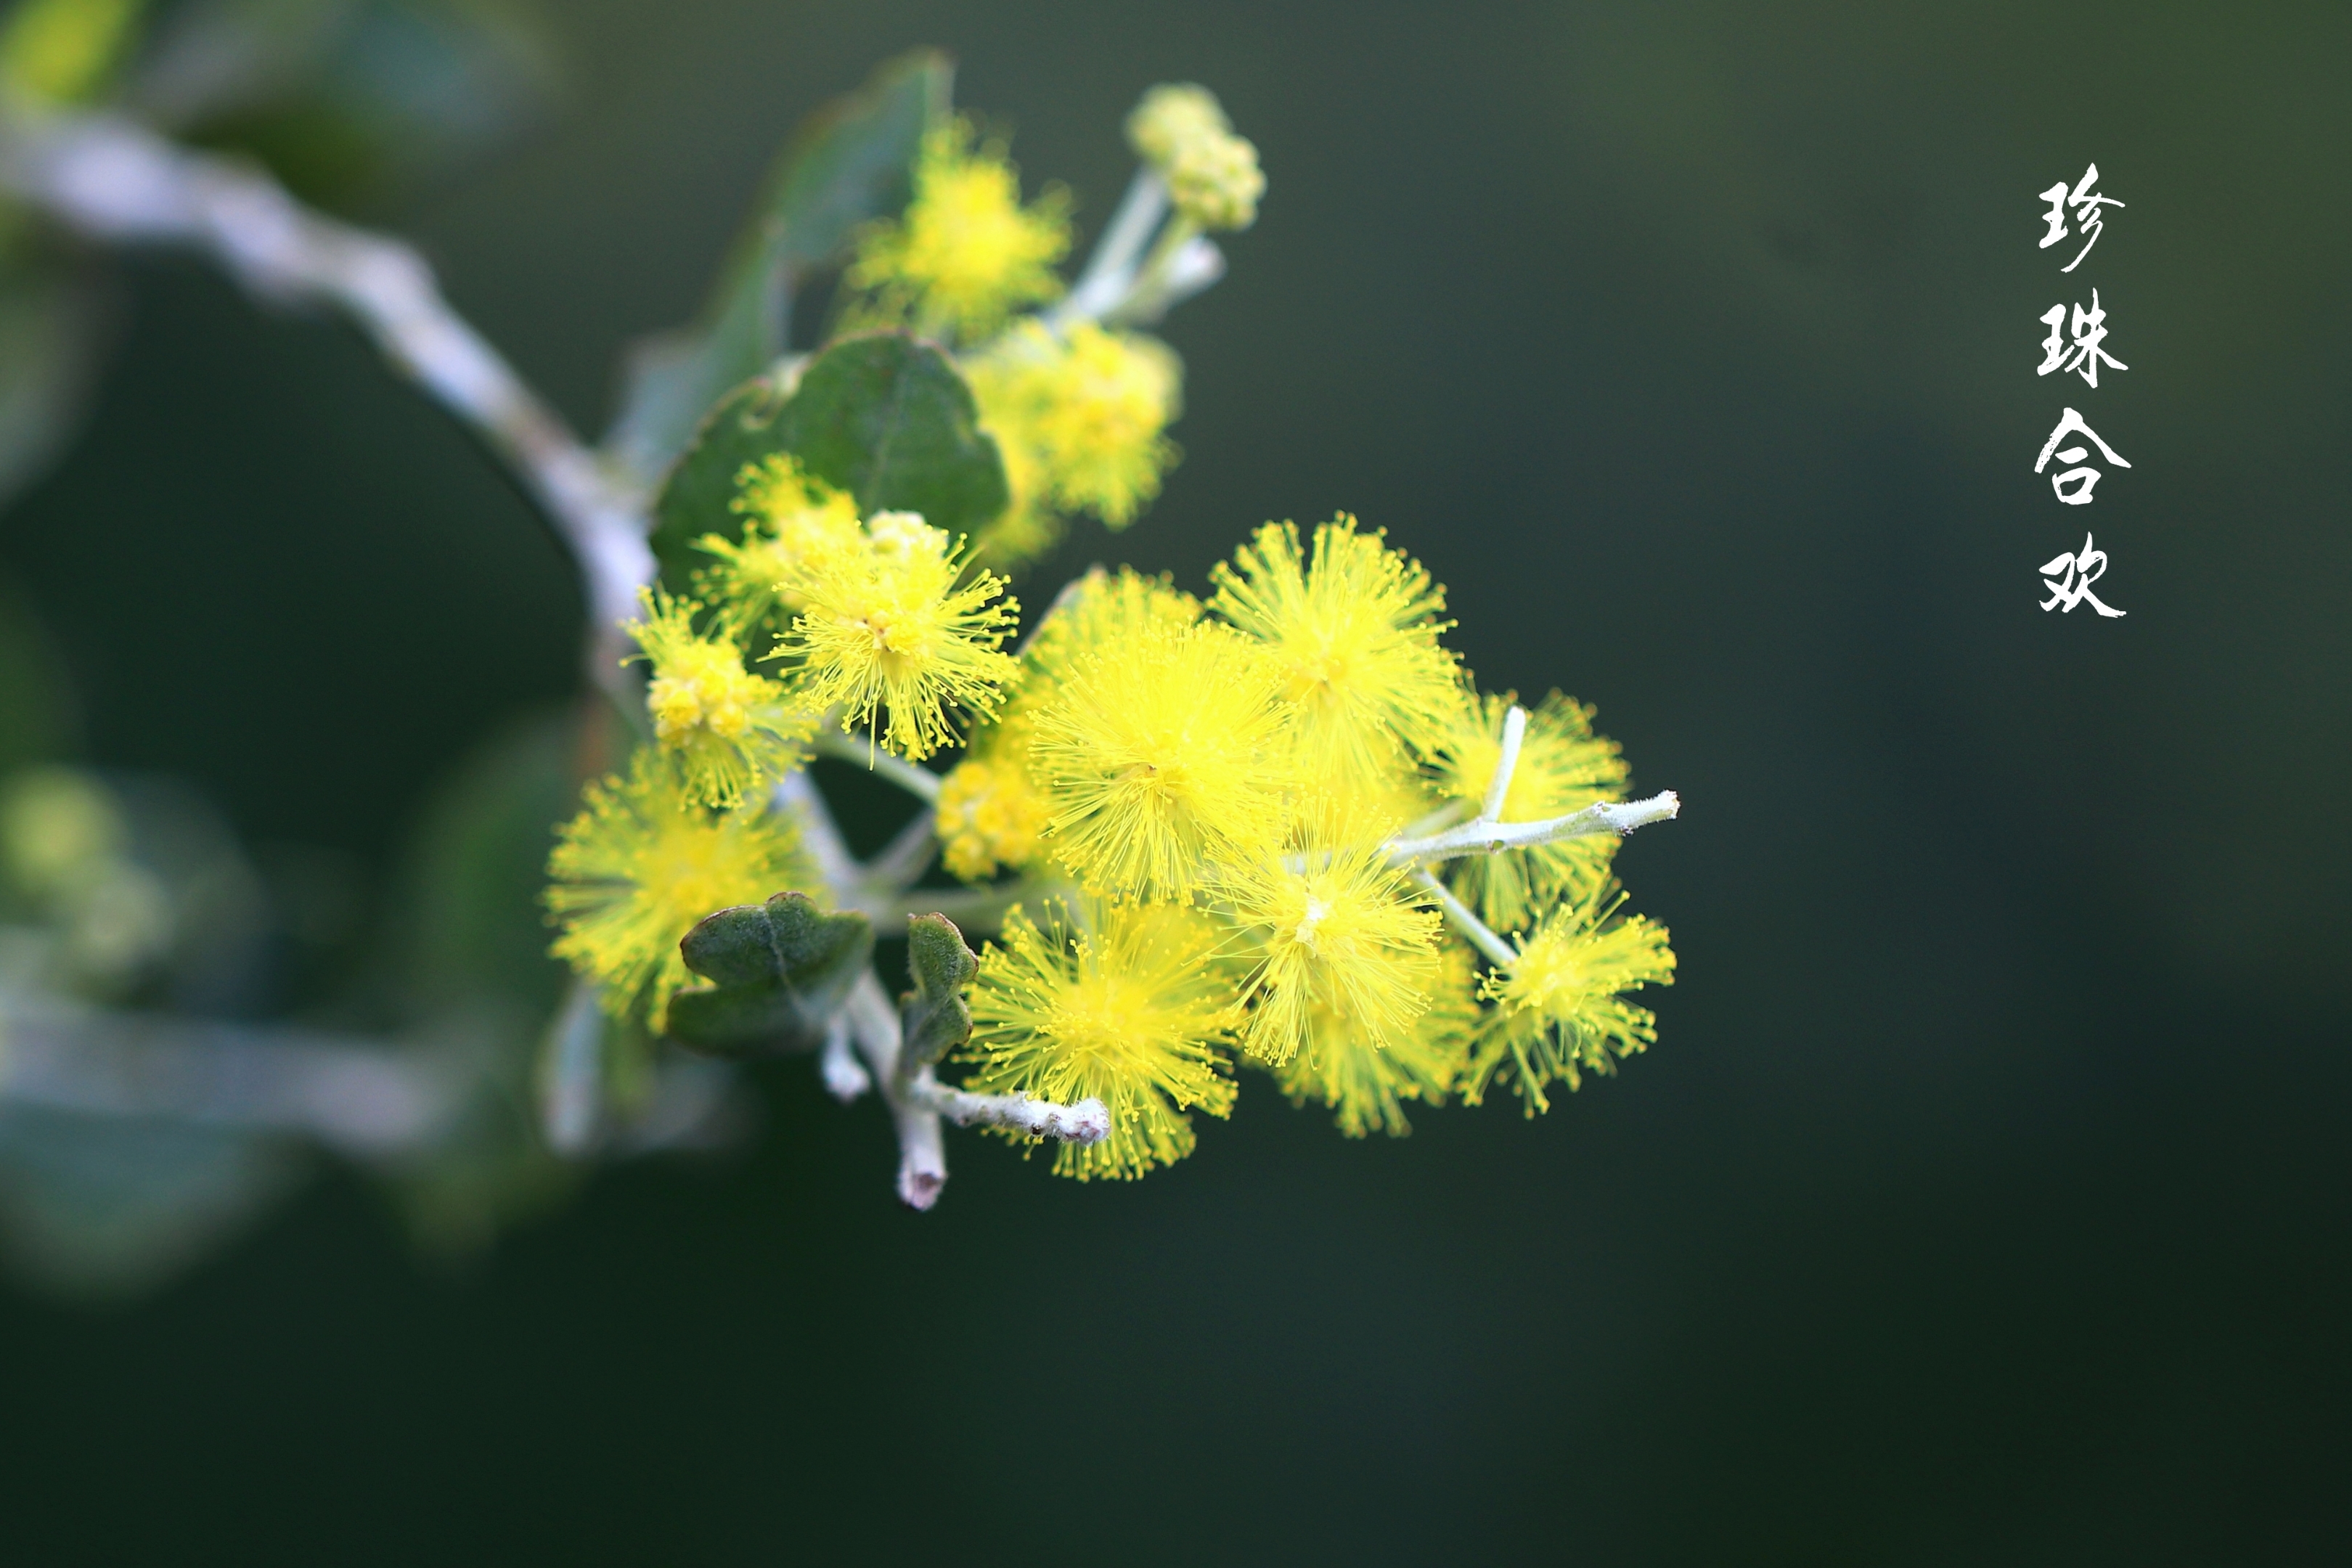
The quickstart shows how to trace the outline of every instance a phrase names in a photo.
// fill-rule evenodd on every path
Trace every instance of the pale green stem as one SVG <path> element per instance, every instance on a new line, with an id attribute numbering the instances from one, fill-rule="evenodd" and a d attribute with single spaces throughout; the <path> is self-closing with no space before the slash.
<path id="1" fill-rule="evenodd" d="M 1471 822 L 1425 837 L 1394 841 L 1389 846 L 1391 861 L 1400 864 L 1453 858 L 1469 855 L 1522 849 L 1562 839 L 1607 833 L 1626 834 L 1642 826 L 1675 817 L 1679 810 L 1679 797 L 1670 790 L 1643 800 L 1623 803 L 1600 803 L 1559 817 L 1527 823 Z"/>

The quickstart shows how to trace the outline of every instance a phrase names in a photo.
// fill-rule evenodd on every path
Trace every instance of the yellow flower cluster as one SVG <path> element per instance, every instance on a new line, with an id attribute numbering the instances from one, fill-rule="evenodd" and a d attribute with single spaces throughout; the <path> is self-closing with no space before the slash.
<path id="1" fill-rule="evenodd" d="M 562 930 L 553 950 L 598 984 L 610 1012 L 659 1023 L 669 996 L 686 979 L 676 944 L 704 915 L 790 889 L 814 890 L 789 820 L 766 811 L 768 787 L 802 761 L 818 725 L 833 721 L 905 759 L 918 760 L 955 741 L 961 714 L 990 715 L 1019 667 L 1001 647 L 1018 616 L 1000 577 L 969 568 L 956 542 L 911 513 L 884 511 L 860 521 L 853 504 L 781 456 L 746 468 L 739 481 L 744 538 L 701 541 L 715 563 L 698 575 L 693 598 L 646 593 L 642 618 L 626 625 L 651 672 L 646 699 L 652 734 L 623 776 L 591 785 L 551 859 L 548 910 Z M 1010 854 L 1022 854 L 1020 823 L 1000 810 L 971 813 Z M 763 634 L 772 647 L 747 664 L 747 639 Z M 772 677 L 752 667 L 774 660 Z"/>
<path id="2" fill-rule="evenodd" d="M 1654 1038 L 1654 1019 L 1622 994 L 1673 977 L 1664 930 L 1643 920 L 1618 920 L 1608 835 L 1423 865 L 1398 856 L 1398 843 L 1477 814 L 1494 780 L 1509 699 L 1478 694 L 1443 637 L 1444 596 L 1422 566 L 1344 515 L 1312 531 L 1268 524 L 1215 572 L 1208 603 L 1131 571 L 1092 574 L 1062 598 L 1033 636 L 1003 705 L 943 790 L 938 824 L 950 869 L 974 881 L 1010 867 L 1033 885 L 1067 888 L 1044 925 L 1018 920 L 984 952 L 974 986 L 973 1089 L 1055 1099 L 1094 1094 L 1114 1110 L 1113 1138 L 1093 1152 L 1065 1150 L 1055 1169 L 1076 1177 L 1135 1176 L 1191 1150 L 1190 1109 L 1225 1113 L 1235 1061 L 1265 1067 L 1290 1098 L 1326 1104 L 1349 1135 L 1406 1131 L 1405 1102 L 1470 1101 L 1506 1081 L 1537 1111 L 1550 1083 L 1601 1070 Z M 1512 823 L 1560 816 L 1621 792 L 1626 776 L 1615 746 L 1591 732 L 1591 710 L 1556 695 L 1530 716 L 1500 818 Z M 1468 919 L 1493 964 L 1487 971 L 1440 907 L 1453 897 L 1531 933 L 1512 946 Z"/>

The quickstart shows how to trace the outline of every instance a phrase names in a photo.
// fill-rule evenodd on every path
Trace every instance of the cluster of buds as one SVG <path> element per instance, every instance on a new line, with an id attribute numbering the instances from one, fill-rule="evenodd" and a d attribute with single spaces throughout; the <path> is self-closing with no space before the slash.
<path id="1" fill-rule="evenodd" d="M 1148 90 L 1127 121 L 1128 137 L 1138 155 L 1162 175 L 1176 210 L 1203 230 L 1238 230 L 1251 226 L 1265 185 L 1255 144 L 1234 132 L 1221 105 L 1210 90 L 1193 84 L 1163 84 Z"/>

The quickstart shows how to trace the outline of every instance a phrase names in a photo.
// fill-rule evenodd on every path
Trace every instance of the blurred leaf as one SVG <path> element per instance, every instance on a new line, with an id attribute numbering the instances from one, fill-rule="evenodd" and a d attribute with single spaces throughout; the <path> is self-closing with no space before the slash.
<path id="1" fill-rule="evenodd" d="M 576 807 L 583 742 L 579 713 L 567 707 L 522 719 L 480 743 L 434 792 L 410 843 L 395 918 L 395 945 L 404 970 L 401 1014 L 410 1019 L 491 1003 L 528 1019 L 533 1032 L 557 1005 L 567 971 L 547 954 L 550 937 L 540 901 L 556 827 Z"/>
<path id="2" fill-rule="evenodd" d="M 711 984 L 679 992 L 670 1001 L 667 1020 L 669 1037 L 697 1050 L 722 1056 L 747 1056 L 765 1050 L 814 1049 L 822 1040 L 824 1029 L 872 954 L 873 932 L 864 913 L 825 914 L 804 894 L 787 890 L 760 904 L 719 910 L 698 924 L 680 942 L 686 965 Z"/>
<path id="3" fill-rule="evenodd" d="M 925 129 L 949 113 L 952 67 L 944 55 L 923 49 L 884 64 L 859 91 L 836 100 L 805 121 L 777 158 L 749 223 L 737 238 L 696 326 L 640 343 L 632 354 L 626 388 L 609 441 L 636 473 L 659 475 L 687 445 L 706 410 L 730 388 L 759 374 L 787 349 L 792 294 L 808 273 L 838 259 L 859 225 L 903 207 L 910 192 L 911 170 Z"/>
<path id="4" fill-rule="evenodd" d="M 974 1025 L 962 992 L 976 972 L 978 962 L 953 922 L 940 913 L 910 917 L 908 930 L 908 968 L 914 989 L 902 998 L 902 1071 L 937 1061 L 968 1039 Z"/>
<path id="5" fill-rule="evenodd" d="M 709 532 L 740 538 L 740 520 L 730 508 L 743 466 L 776 452 L 793 452 L 813 475 L 853 494 L 863 514 L 887 510 L 911 510 L 951 532 L 974 532 L 1003 510 L 1010 494 L 995 439 L 981 427 L 971 394 L 950 358 L 935 346 L 894 331 L 840 339 L 808 363 L 788 398 L 767 376 L 746 383 L 722 400 L 669 477 L 656 505 L 653 545 L 672 586 L 680 587 L 701 557 L 691 542 Z"/>
<path id="6" fill-rule="evenodd" d="M 59 271 L 17 262 L 0 272 L 0 505 L 5 505 L 38 478 L 47 460 L 56 456 L 78 421 L 95 365 L 98 335 L 96 302 L 88 289 Z"/>
<path id="7" fill-rule="evenodd" d="M 530 5 L 512 0 L 194 0 L 174 11 L 162 27 L 133 87 L 132 101 L 143 115 L 202 144 L 247 152 L 307 199 L 342 205 L 383 192 L 505 134 L 551 92 L 552 53 Z"/>
<path id="8" fill-rule="evenodd" d="M 477 1068 L 476 1089 L 447 1136 L 436 1146 L 389 1164 L 385 1173 L 413 1237 L 425 1253 L 452 1259 L 480 1251 L 506 1226 L 551 1208 L 578 1185 L 580 1168 L 548 1152 L 536 1127 L 530 1081 L 541 1042 L 562 995 L 569 973 L 547 952 L 550 937 L 540 901 L 556 826 L 573 810 L 591 750 L 578 710 L 568 706 L 521 719 L 482 742 L 436 787 L 409 843 L 388 946 L 396 958 L 389 1011 L 439 1047 L 462 1054 Z"/>
<path id="9" fill-rule="evenodd" d="M 49 1292 L 81 1299 L 117 1299 L 152 1289 L 195 1262 L 289 1190 L 305 1164 L 284 1142 L 180 1122 L 89 1116 L 19 1105 L 0 1105 L 0 1246 L 14 1271 Z"/>
<path id="10" fill-rule="evenodd" d="M 62 666 L 44 635 L 29 604 L 11 584 L 0 578 L 0 779 L 31 763 L 58 760 L 71 752 L 74 707 Z"/>
<path id="11" fill-rule="evenodd" d="M 0 72 L 10 87 L 32 98 L 60 103 L 80 101 L 96 95 L 107 84 L 133 35 L 145 0 L 21 0 L 0 28 Z"/>

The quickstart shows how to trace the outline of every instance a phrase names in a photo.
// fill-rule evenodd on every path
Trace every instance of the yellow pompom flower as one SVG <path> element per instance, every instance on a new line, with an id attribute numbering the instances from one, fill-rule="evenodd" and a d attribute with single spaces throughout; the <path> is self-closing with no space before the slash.
<path id="1" fill-rule="evenodd" d="M 1611 883 L 1580 904 L 1557 906 L 1518 946 L 1518 959 L 1506 971 L 1487 975 L 1481 994 L 1499 1005 L 1485 1028 L 1464 1081 L 1463 1100 L 1475 1106 L 1497 1074 L 1511 1081 L 1530 1117 L 1549 1108 L 1544 1087 L 1564 1078 L 1571 1091 L 1580 1087 L 1582 1072 L 1613 1073 L 1616 1059 L 1641 1051 L 1655 1040 L 1655 1015 L 1621 994 L 1646 984 L 1671 984 L 1675 963 L 1667 930 L 1640 916 L 1616 918 L 1626 895 Z"/>
<path id="2" fill-rule="evenodd" d="M 955 740 L 954 710 L 989 715 L 1019 667 L 1000 647 L 1017 622 L 1018 603 L 1004 595 L 1005 580 L 983 570 L 965 580 L 964 561 L 945 532 L 908 513 L 881 513 L 869 520 L 861 545 L 812 561 L 801 579 L 805 608 L 768 658 L 788 660 L 805 706 L 817 710 L 841 706 L 845 731 L 873 731 L 887 710 L 878 743 L 899 756 L 919 761 Z"/>
<path id="3" fill-rule="evenodd" d="M 1110 1110 L 1111 1134 L 1097 1144 L 1060 1143 L 1053 1170 L 1076 1179 L 1133 1178 L 1190 1154 L 1197 1141 L 1187 1110 L 1226 1116 L 1235 1097 L 1226 1049 L 1234 1018 L 1231 978 L 1216 961 L 1217 933 L 1201 916 L 1181 908 L 1081 900 L 1075 910 L 1057 901 L 1046 904 L 1042 929 L 1017 908 L 1008 913 L 1001 942 L 991 942 L 982 958 L 969 1000 L 976 1028 L 964 1057 L 978 1068 L 962 1087 L 976 1092 L 1022 1094 L 1067 1104 L 1091 1096 Z"/>
<path id="4" fill-rule="evenodd" d="M 696 541 L 697 548 L 715 558 L 715 564 L 697 574 L 697 586 L 720 606 L 730 626 L 748 633 L 779 610 L 798 610 L 805 603 L 801 584 L 814 563 L 860 547 L 862 541 L 855 499 L 808 475 L 793 455 L 776 454 L 742 468 L 731 509 L 746 519 L 740 542 L 713 532 Z"/>
<path id="5" fill-rule="evenodd" d="M 1275 1070 L 1277 1083 L 1295 1105 L 1314 1100 L 1335 1110 L 1335 1123 L 1345 1136 L 1361 1138 L 1377 1130 L 1399 1137 L 1412 1131 L 1402 1107 L 1408 1100 L 1440 1106 L 1464 1069 L 1480 1017 L 1475 969 L 1466 950 L 1453 942 L 1440 946 L 1438 968 L 1429 1007 L 1404 1036 L 1381 1047 L 1325 1005 L 1312 1009 L 1306 1045 Z"/>
<path id="6" fill-rule="evenodd" d="M 1462 703 L 1457 660 L 1437 639 L 1453 623 L 1443 619 L 1444 592 L 1419 563 L 1386 546 L 1381 534 L 1359 532 L 1354 518 L 1344 515 L 1316 529 L 1311 562 L 1303 558 L 1297 530 L 1289 522 L 1266 525 L 1212 574 L 1218 586 L 1210 608 L 1266 647 L 1281 673 L 1285 695 L 1299 710 L 1302 761 L 1310 776 L 1337 795 L 1384 797 L 1409 758 L 1448 732 Z"/>
<path id="7" fill-rule="evenodd" d="M 650 590 L 640 590 L 646 618 L 624 625 L 653 668 L 646 699 L 657 744 L 674 760 L 689 797 L 699 804 L 733 808 L 749 791 L 773 780 L 796 762 L 815 721 L 813 716 L 792 706 L 782 684 L 745 669 L 741 647 L 723 631 L 698 636 L 694 629 L 697 605 Z"/>
<path id="8" fill-rule="evenodd" d="M 1147 335 L 1108 331 L 1091 322 L 1076 321 L 1060 334 L 1032 320 L 1016 328 L 968 370 L 984 420 L 1007 455 L 1008 478 L 1015 479 L 1013 510 L 1090 510 L 1114 530 L 1127 526 L 1159 492 L 1163 476 L 1180 456 L 1163 431 L 1181 411 L 1181 364 L 1171 349 Z"/>
<path id="9" fill-rule="evenodd" d="M 1253 1009 L 1240 1042 L 1248 1054 L 1278 1066 L 1310 1046 L 1318 1011 L 1377 1051 L 1402 1045 L 1429 1005 L 1437 971 L 1437 941 L 1442 917 L 1406 871 L 1390 862 L 1381 834 L 1342 828 L 1327 821 L 1307 835 L 1304 852 L 1270 853 L 1223 873 L 1212 892 L 1257 961 L 1244 991 Z"/>
<path id="10" fill-rule="evenodd" d="M 1053 299 L 1063 287 L 1054 269 L 1070 243 L 1067 194 L 1051 186 L 1026 208 L 1021 204 L 1018 175 L 1000 141 L 976 146 L 971 121 L 960 117 L 926 133 L 915 169 L 913 196 L 901 219 L 876 225 L 865 233 L 846 276 L 851 287 L 873 292 L 876 310 L 891 319 L 911 316 L 922 331 L 984 337 L 1013 309 Z"/>
<path id="11" fill-rule="evenodd" d="M 1023 867 L 1036 858 L 1047 814 L 1045 805 L 1017 762 L 1008 755 L 975 755 L 968 758 L 946 775 L 934 810 L 945 868 L 961 879 L 975 882 L 992 878 L 1000 868 Z"/>
<path id="12" fill-rule="evenodd" d="M 1503 803 L 1503 821 L 1538 821 L 1566 815 L 1598 802 L 1622 800 L 1629 773 L 1617 742 L 1591 731 L 1592 709 L 1554 691 L 1529 713 L 1520 753 Z M 1501 930 L 1518 930 L 1543 905 L 1560 900 L 1581 904 L 1602 886 L 1620 840 L 1614 834 L 1570 837 L 1505 854 L 1462 857 L 1452 863 L 1448 878 L 1456 893 Z M 1507 693 L 1468 702 L 1448 730 L 1430 765 L 1433 780 L 1441 795 L 1475 811 L 1482 804 L 1499 758 L 1504 715 L 1517 698 Z"/>
<path id="13" fill-rule="evenodd" d="M 688 977 L 677 944 L 701 919 L 723 908 L 759 902 L 782 890 L 814 889 L 818 879 L 801 853 L 794 822 L 755 805 L 719 813 L 697 805 L 677 768 L 656 750 L 635 752 L 626 779 L 613 777 L 587 785 L 581 812 L 560 830 L 544 900 L 561 931 L 551 951 L 602 986 L 604 1009 L 615 1016 L 643 1016 L 658 1030 L 669 999 Z"/>
<path id="14" fill-rule="evenodd" d="M 1069 673 L 1047 691 L 1034 715 L 1030 764 L 1053 812 L 1045 831 L 1056 854 L 1093 891 L 1181 900 L 1215 862 L 1252 860 L 1280 844 L 1296 784 L 1290 711 L 1260 650 L 1223 626 L 1203 623 L 1178 629 L 1154 626 L 1075 654 Z"/>

